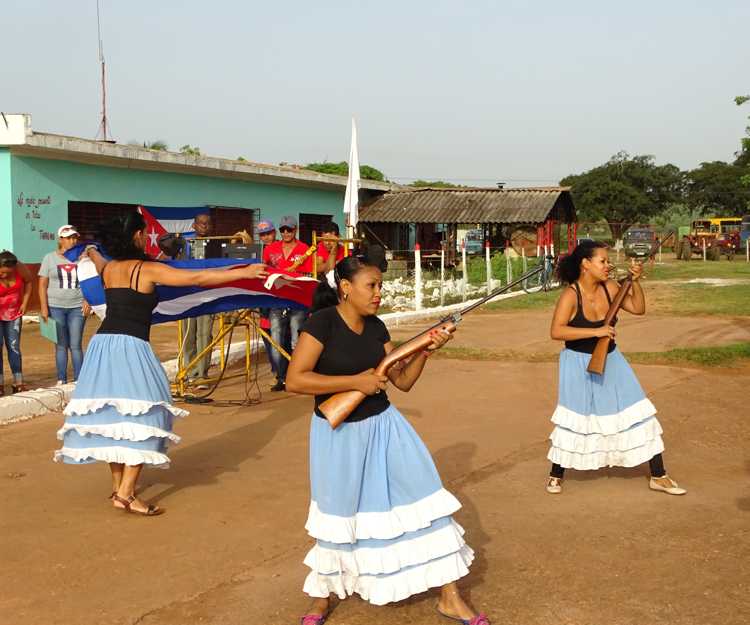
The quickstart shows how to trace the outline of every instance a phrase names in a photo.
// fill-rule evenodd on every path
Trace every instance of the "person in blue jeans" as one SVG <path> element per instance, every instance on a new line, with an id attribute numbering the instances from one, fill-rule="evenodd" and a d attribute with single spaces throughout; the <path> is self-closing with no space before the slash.
<path id="1" fill-rule="evenodd" d="M 39 292 L 42 318 L 46 321 L 51 317 L 57 323 L 56 365 L 58 386 L 67 383 L 68 353 L 73 367 L 73 381 L 77 381 L 83 362 L 82 337 L 86 318 L 90 313 L 90 308 L 83 298 L 78 280 L 76 264 L 68 260 L 63 254 L 78 242 L 79 234 L 72 225 L 64 225 L 58 229 L 58 249 L 46 255 L 43 260 L 39 272 Z"/>

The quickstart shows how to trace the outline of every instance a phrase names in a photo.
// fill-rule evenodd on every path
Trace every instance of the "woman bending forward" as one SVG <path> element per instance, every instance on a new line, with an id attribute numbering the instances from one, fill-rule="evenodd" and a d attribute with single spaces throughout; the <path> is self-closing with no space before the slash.
<path id="1" fill-rule="evenodd" d="M 77 385 L 65 410 L 66 420 L 57 437 L 63 441 L 63 447 L 55 452 L 55 460 L 71 464 L 84 464 L 98 461 L 108 463 L 112 479 L 111 499 L 114 507 L 149 516 L 161 514 L 164 510 L 136 498 L 136 484 L 144 464 L 164 468 L 168 467 L 167 442 L 180 442 L 172 429 L 174 417 L 186 416 L 187 412 L 173 405 L 168 380 L 149 343 L 149 337 L 152 313 L 157 304 L 156 285 L 183 286 L 210 286 L 227 282 L 229 273 L 224 270 L 197 270 L 176 269 L 159 262 L 149 262 L 144 250 L 148 238 L 145 221 L 139 213 L 133 212 L 104 226 L 99 239 L 113 259 L 108 263 L 95 251 L 88 252 L 102 277 L 107 305 L 106 318 L 89 344 Z M 231 271 L 231 278 L 254 278 L 268 275 L 263 264 L 254 264 Z"/>
<path id="2" fill-rule="evenodd" d="M 618 283 L 608 278 L 609 264 L 607 245 L 593 241 L 586 241 L 579 244 L 572 253 L 561 261 L 558 270 L 561 281 L 568 284 L 559 299 L 551 324 L 551 339 L 566 341 L 559 360 L 559 400 L 551 421 L 556 425 L 550 437 L 552 443 L 548 456 L 552 464 L 546 490 L 552 494 L 561 494 L 564 469 L 591 470 L 610 466 L 631 467 L 648 462 L 651 476 L 649 486 L 653 490 L 679 496 L 687 492 L 666 474 L 662 454 L 664 446 L 661 427 L 656 417 L 656 408 L 645 395 L 634 373 L 614 342 L 615 330 L 613 326 L 604 326 L 604 320 L 612 300 L 619 288 Z M 644 294 L 639 282 L 642 266 L 634 263 L 629 269 L 633 280 L 631 293 L 624 299 L 622 309 L 636 315 L 645 314 Z M 612 337 L 603 375 L 588 373 L 587 368 L 598 337 Z"/>
<path id="3" fill-rule="evenodd" d="M 476 614 L 461 598 L 455 581 L 467 574 L 474 555 L 462 538 L 463 530 L 450 516 L 461 507 L 455 497 L 445 490 L 427 448 L 400 412 L 390 404 L 385 390 L 388 380 L 403 391 L 409 391 L 421 374 L 429 353 L 420 353 L 392 368 L 387 377 L 374 374 L 373 369 L 393 347 L 388 331 L 376 314 L 381 300 L 382 268 L 368 263 L 367 257 L 351 256 L 337 262 L 330 285 L 325 279 L 317 290 L 312 315 L 304 326 L 290 364 L 287 380 L 288 391 L 315 395 L 315 411 L 311 419 L 310 450 L 311 501 L 306 529 L 317 541 L 304 560 L 311 569 L 303 588 L 314 600 L 302 625 L 321 625 L 329 612 L 329 595 L 334 592 L 341 600 L 356 592 L 371 604 L 380 605 L 402 600 L 433 587 L 441 587 L 437 609 L 445 616 L 470 625 L 489 625 L 486 616 Z M 368 396 L 359 407 L 334 431 L 318 407 L 332 394 L 356 389 Z M 452 336 L 447 333 L 435 333 L 429 352 L 442 347 Z"/>

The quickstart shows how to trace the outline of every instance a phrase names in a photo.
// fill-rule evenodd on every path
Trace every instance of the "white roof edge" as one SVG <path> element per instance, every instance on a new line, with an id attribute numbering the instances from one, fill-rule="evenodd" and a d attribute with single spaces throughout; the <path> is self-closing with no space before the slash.
<path id="1" fill-rule="evenodd" d="M 246 178 L 260 178 L 268 182 L 279 184 L 345 187 L 347 182 L 347 177 L 320 173 L 309 170 L 201 155 L 196 156 L 173 152 L 153 150 L 139 146 L 119 144 L 49 133 L 35 132 L 31 129 L 31 114 L 5 114 L 0 119 L 0 147 L 8 147 L 17 154 L 87 162 L 105 161 L 105 165 L 118 165 L 138 169 L 177 171 L 199 175 Z M 378 191 L 389 191 L 400 188 L 398 184 L 361 179 L 359 188 Z"/>

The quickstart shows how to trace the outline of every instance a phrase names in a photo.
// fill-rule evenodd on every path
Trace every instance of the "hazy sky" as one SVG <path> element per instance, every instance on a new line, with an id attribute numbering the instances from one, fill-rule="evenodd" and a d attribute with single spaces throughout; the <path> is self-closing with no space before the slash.
<path id="1" fill-rule="evenodd" d="M 103 40 L 108 72 L 108 104 L 112 133 L 118 141 L 165 139 L 173 150 L 187 143 L 199 146 L 203 153 L 273 163 L 347 160 L 351 115 L 358 120 L 361 163 L 375 165 L 399 183 L 418 178 L 454 180 L 481 186 L 504 180 L 511 186 L 554 184 L 563 176 L 598 165 L 622 149 L 688 168 L 708 160 L 731 160 L 743 133 L 750 106 L 736 107 L 731 98 L 750 91 L 750 2 L 726 0 L 535 1 L 285 1 L 101 0 Z M 4 112 L 31 112 L 36 130 L 93 138 L 97 132 L 100 103 L 95 0 L 2 0 L 0 108 Z"/>

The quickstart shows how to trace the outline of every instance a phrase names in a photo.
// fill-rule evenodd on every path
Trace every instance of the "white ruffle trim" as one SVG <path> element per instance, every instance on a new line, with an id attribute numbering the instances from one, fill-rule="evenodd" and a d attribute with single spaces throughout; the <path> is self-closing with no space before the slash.
<path id="1" fill-rule="evenodd" d="M 603 415 L 583 415 L 560 405 L 557 406 L 551 419 L 553 423 L 571 431 L 583 434 L 589 434 L 596 433 L 609 435 L 624 431 L 635 424 L 655 415 L 657 411 L 652 402 L 647 397 L 615 414 Z"/>
<path id="2" fill-rule="evenodd" d="M 662 427 L 656 417 L 651 417 L 625 431 L 609 435 L 601 434 L 581 434 L 556 426 L 550 436 L 552 446 L 570 452 L 584 454 L 599 452 L 621 452 L 640 447 L 657 438 L 663 433 Z"/>
<path id="3" fill-rule="evenodd" d="M 57 439 L 63 440 L 65 433 L 69 431 L 74 430 L 82 436 L 89 434 L 102 436 L 114 440 L 143 441 L 153 437 L 166 438 L 176 444 L 180 442 L 181 438 L 177 435 L 171 432 L 152 426 L 129 422 L 120 422 L 122 423 L 109 424 L 89 425 L 70 423 L 65 423 L 57 433 Z"/>
<path id="4" fill-rule="evenodd" d="M 435 560 L 385 576 L 362 575 L 358 576 L 347 573 L 328 575 L 322 575 L 313 571 L 308 574 L 304 584 L 304 592 L 313 597 L 328 597 L 331 592 L 335 592 L 341 600 L 355 593 L 375 605 L 384 605 L 388 603 L 400 601 L 434 587 L 439 587 L 459 579 L 467 574 L 474 557 L 474 551 L 465 544 L 459 551 Z"/>
<path id="5" fill-rule="evenodd" d="M 356 576 L 394 573 L 407 567 L 428 562 L 459 551 L 466 544 L 463 539 L 464 529 L 451 518 L 451 524 L 410 540 L 401 540 L 391 545 L 379 547 L 355 547 L 351 550 L 325 548 L 317 544 L 310 550 L 303 562 L 315 572 L 321 574 L 344 573 Z"/>
<path id="6" fill-rule="evenodd" d="M 579 470 L 594 470 L 606 467 L 633 467 L 648 461 L 655 455 L 664 451 L 664 444 L 660 435 L 642 446 L 624 451 L 602 451 L 585 454 L 566 451 L 552 446 L 547 456 L 550 461 L 563 467 Z"/>
<path id="7" fill-rule="evenodd" d="M 461 507 L 460 503 L 451 493 L 444 489 L 440 490 L 409 505 L 398 506 L 386 512 L 359 512 L 353 517 L 346 517 L 327 514 L 320 511 L 315 501 L 311 501 L 307 521 L 305 527 L 309 534 L 314 538 L 339 544 L 354 543 L 358 540 L 371 538 L 382 539 L 395 538 L 405 533 L 428 527 L 436 519 L 451 515 Z"/>
<path id="8" fill-rule="evenodd" d="M 124 415 L 135 416 L 147 413 L 153 406 L 163 406 L 176 417 L 184 417 L 188 416 L 189 412 L 179 408 L 168 402 L 164 401 L 153 402 L 145 400 L 141 400 L 126 398 L 78 398 L 70 400 L 64 411 L 65 416 L 78 415 L 82 415 L 94 412 L 106 406 L 113 406 L 120 414 Z"/>
<path id="9" fill-rule="evenodd" d="M 146 464 L 159 468 L 168 468 L 170 461 L 167 455 L 158 452 L 138 450 L 125 447 L 111 446 L 107 447 L 87 448 L 63 448 L 55 451 L 53 459 L 56 462 L 62 462 L 64 456 L 78 462 L 91 459 L 109 463 L 119 463 L 131 466 Z"/>

